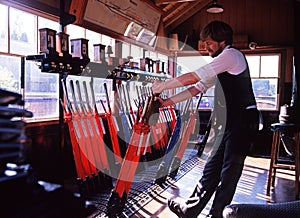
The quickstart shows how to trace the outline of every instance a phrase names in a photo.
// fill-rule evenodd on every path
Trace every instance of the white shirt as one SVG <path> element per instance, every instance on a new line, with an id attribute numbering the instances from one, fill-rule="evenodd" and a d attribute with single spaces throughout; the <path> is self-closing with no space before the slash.
<path id="1" fill-rule="evenodd" d="M 217 74 L 224 73 L 222 72 L 227 72 L 233 75 L 237 75 L 241 73 L 246 69 L 247 65 L 243 54 L 238 50 L 227 45 L 224 49 L 218 56 L 214 58 L 212 62 L 201 67 L 195 71 L 200 80 L 199 82 L 195 84 L 195 87 L 200 91 L 204 93 L 206 92 L 208 88 L 214 86 Z"/>

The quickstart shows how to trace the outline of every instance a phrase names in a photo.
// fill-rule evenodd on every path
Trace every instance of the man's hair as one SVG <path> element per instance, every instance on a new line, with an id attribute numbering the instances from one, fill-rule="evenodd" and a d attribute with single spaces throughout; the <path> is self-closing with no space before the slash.
<path id="1" fill-rule="evenodd" d="M 221 21 L 213 21 L 209 23 L 201 30 L 200 36 L 201 40 L 205 40 L 209 35 L 214 41 L 220 42 L 225 41 L 225 44 L 228 45 L 232 45 L 233 41 L 233 31 L 230 25 Z"/>

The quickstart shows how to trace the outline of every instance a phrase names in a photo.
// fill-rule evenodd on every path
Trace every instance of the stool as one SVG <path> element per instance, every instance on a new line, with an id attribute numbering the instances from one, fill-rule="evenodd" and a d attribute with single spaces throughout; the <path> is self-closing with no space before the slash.
<path id="1" fill-rule="evenodd" d="M 300 155 L 299 150 L 300 144 L 300 133 L 299 128 L 300 127 L 295 124 L 289 123 L 275 123 L 271 125 L 271 131 L 273 131 L 273 138 L 271 152 L 271 157 L 268 177 L 267 188 L 266 192 L 267 196 L 271 196 L 270 195 L 271 184 L 273 188 L 274 186 L 276 173 L 276 169 L 282 169 L 291 170 L 295 171 L 295 183 L 296 199 L 299 199 L 299 177 L 300 171 L 299 173 Z M 279 161 L 279 152 L 281 143 L 280 139 L 281 135 L 287 133 L 289 133 L 294 135 L 295 143 L 295 148 L 294 163 L 292 164 L 286 164 Z"/>

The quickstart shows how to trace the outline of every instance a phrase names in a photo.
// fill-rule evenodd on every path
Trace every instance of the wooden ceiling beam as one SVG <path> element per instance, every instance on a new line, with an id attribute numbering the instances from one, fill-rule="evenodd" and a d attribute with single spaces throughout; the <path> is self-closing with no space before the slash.
<path id="1" fill-rule="evenodd" d="M 197 1 L 195 0 L 156 0 L 154 1 L 156 5 L 160 5 L 172 3 L 179 3 L 186 2 Z"/>
<path id="2" fill-rule="evenodd" d="M 162 5 L 161 4 L 160 9 L 161 7 L 164 12 L 168 12 L 170 10 L 174 7 L 176 6 L 174 5 L 181 5 L 176 3 L 175 3 L 172 3 L 168 4 Z"/>
<path id="3" fill-rule="evenodd" d="M 163 14 L 163 10 L 159 7 L 157 6 L 159 5 L 154 4 L 154 2 L 150 0 L 140 0 L 140 1 L 144 2 L 154 9 L 158 11 L 159 13 Z M 132 0 L 133 2 L 135 1 L 133 0 Z M 122 1 L 124 0 L 120 0 Z"/>
<path id="4" fill-rule="evenodd" d="M 185 9 L 177 13 L 177 16 L 175 16 L 170 19 L 164 23 L 164 26 L 166 30 L 170 32 L 182 23 L 191 17 L 199 11 L 206 7 L 212 1 L 210 0 L 203 0 L 192 3 L 189 3 L 187 7 L 183 8 Z"/>
<path id="5" fill-rule="evenodd" d="M 186 3 L 182 4 L 178 4 L 172 7 L 171 9 L 164 13 L 163 18 L 163 22 L 166 22 L 173 17 L 178 16 L 178 11 L 180 11 L 184 9 L 189 3 Z"/>

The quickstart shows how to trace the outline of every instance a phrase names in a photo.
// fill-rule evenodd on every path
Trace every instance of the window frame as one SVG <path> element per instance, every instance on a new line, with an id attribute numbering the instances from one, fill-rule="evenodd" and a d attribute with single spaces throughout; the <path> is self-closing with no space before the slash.
<path id="1" fill-rule="evenodd" d="M 251 76 L 252 84 L 253 87 L 254 85 L 254 80 L 266 80 L 270 79 L 277 80 L 277 88 L 275 94 L 275 104 L 274 108 L 264 108 L 259 106 L 260 103 L 264 103 L 258 100 L 264 96 L 257 96 L 255 95 L 258 105 L 258 109 L 262 110 L 263 111 L 274 111 L 278 110 L 279 106 L 279 83 L 281 72 L 281 68 L 282 62 L 281 53 L 277 52 L 272 52 L 270 53 L 255 53 L 245 54 L 246 58 L 252 56 L 259 57 L 259 69 L 258 76 Z M 269 56 L 278 56 L 278 63 L 277 76 L 262 76 L 262 59 L 263 57 L 267 57 Z M 251 73 L 251 68 L 250 70 L 250 75 Z"/>
<path id="2" fill-rule="evenodd" d="M 262 78 L 276 78 L 277 80 L 276 103 L 275 107 L 271 109 L 267 109 L 261 108 L 262 111 L 279 111 L 280 105 L 284 104 L 284 100 L 287 96 L 284 96 L 286 91 L 284 88 L 286 84 L 292 81 L 291 76 L 292 78 L 292 69 L 293 49 L 290 47 L 269 47 L 265 48 L 258 48 L 254 50 L 246 49 L 241 49 L 241 51 L 244 55 L 263 56 L 272 56 L 277 55 L 279 56 L 278 63 L 278 77 L 259 77 Z M 180 57 L 203 56 L 208 56 L 208 52 L 198 51 L 192 52 L 181 52 L 176 54 L 176 58 Z M 200 107 L 199 110 L 211 110 L 212 107 L 205 109 Z M 177 76 L 177 71 L 176 74 Z"/>
<path id="3" fill-rule="evenodd" d="M 21 59 L 24 58 L 28 55 L 33 55 L 39 53 L 39 29 L 41 28 L 39 25 L 39 19 L 41 18 L 50 20 L 56 22 L 59 27 L 59 20 L 57 16 L 42 13 L 34 9 L 26 7 L 22 7 L 17 4 L 10 4 L 8 5 L 1 2 L 0 4 L 4 6 L 7 11 L 7 35 L 6 39 L 8 44 L 6 51 L 0 51 L 0 55 L 4 57 L 4 58 L 8 58 L 13 57 L 20 58 L 20 67 L 21 65 Z M 26 53 L 22 54 L 12 53 L 10 49 L 11 39 L 10 26 L 10 22 L 11 10 L 16 10 L 22 13 L 27 13 L 34 17 L 34 49 L 35 47 L 33 54 L 28 54 Z M 59 107 L 60 102 L 59 97 L 60 99 L 59 92 L 59 87 L 57 87 L 56 92 L 56 106 L 52 105 L 57 108 L 56 110 L 56 114 L 47 118 L 46 114 L 40 117 L 33 116 L 32 118 L 24 118 L 28 123 L 45 122 L 53 121 L 57 122 L 60 116 Z M 18 85 L 18 91 L 14 91 L 23 95 L 25 102 L 25 104 L 22 108 L 30 110 L 26 104 L 26 100 L 27 96 L 26 95 L 28 91 L 26 91 L 26 80 L 25 78 L 25 84 L 24 88 L 20 86 L 21 82 L 19 78 L 16 82 Z M 99 43 L 102 43 L 103 34 L 98 33 L 99 35 Z M 110 45 L 114 39 L 109 40 L 110 37 L 107 36 L 105 39 L 110 41 Z M 18 72 L 18 78 L 22 77 L 21 76 L 21 68 Z M 84 31 L 84 36 L 86 36 L 87 29 L 83 27 Z M 26 66 L 29 61 L 25 61 L 25 74 L 26 72 Z M 57 84 L 59 84 L 59 77 L 57 73 Z M 5 89 L 9 89 L 9 87 L 2 87 Z M 41 72 L 42 75 L 46 73 Z M 19 66 L 15 66 L 19 68 Z M 34 95 L 34 93 L 30 95 Z M 39 63 L 34 63 L 37 64 Z"/>
<path id="4" fill-rule="evenodd" d="M 209 88 L 205 94 L 203 94 L 203 95 L 198 109 L 204 111 L 208 110 L 208 111 L 212 110 L 214 102 L 214 87 Z M 196 56 L 195 54 L 189 55 L 181 55 L 177 57 L 176 58 L 176 76 L 179 76 L 178 71 L 178 66 L 179 67 L 183 68 L 179 65 L 177 64 L 181 61 L 178 59 L 182 58 L 186 58 L 195 57 L 204 58 L 204 59 L 200 61 L 203 61 L 199 67 L 204 65 L 209 62 L 212 61 L 212 58 L 206 54 L 202 54 L 198 52 Z M 197 104 L 198 99 L 198 95 L 197 97 L 194 97 L 193 100 L 192 108 L 195 108 Z M 184 87 L 182 88 L 177 88 L 174 93 L 178 93 L 180 91 L 185 89 Z M 185 74 L 186 73 L 196 69 L 189 69 L 191 70 L 186 70 Z M 185 71 L 184 69 L 181 71 Z"/>

